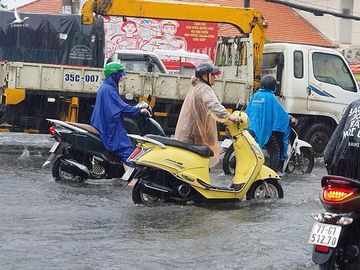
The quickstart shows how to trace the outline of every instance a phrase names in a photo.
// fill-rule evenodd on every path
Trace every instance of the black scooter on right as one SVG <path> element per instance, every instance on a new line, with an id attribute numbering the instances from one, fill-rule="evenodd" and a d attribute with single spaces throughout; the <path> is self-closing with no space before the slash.
<path id="1" fill-rule="evenodd" d="M 312 214 L 312 216 L 316 221 L 314 224 L 310 236 L 309 243 L 314 244 L 312 258 L 313 262 L 319 265 L 319 269 L 324 270 L 336 270 L 334 269 L 345 270 L 360 269 L 360 181 L 340 176 L 329 175 L 322 178 L 321 182 L 322 190 L 320 197 L 321 202 L 327 212 Z"/>

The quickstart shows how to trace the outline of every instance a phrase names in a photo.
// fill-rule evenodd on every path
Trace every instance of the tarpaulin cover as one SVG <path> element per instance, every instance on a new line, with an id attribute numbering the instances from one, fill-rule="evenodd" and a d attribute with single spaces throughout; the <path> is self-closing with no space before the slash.
<path id="1" fill-rule="evenodd" d="M 0 11 L 0 60 L 53 64 L 70 65 L 77 65 L 95 67 L 103 67 L 104 61 L 104 33 L 103 20 L 99 19 L 94 25 L 81 25 L 81 15 L 60 15 L 19 13 L 20 18 L 16 21 L 15 12 L 4 11 Z"/>

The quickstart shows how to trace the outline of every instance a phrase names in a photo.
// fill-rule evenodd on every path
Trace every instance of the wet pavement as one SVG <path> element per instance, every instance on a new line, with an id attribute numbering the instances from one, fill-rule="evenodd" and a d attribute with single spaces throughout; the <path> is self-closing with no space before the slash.
<path id="1" fill-rule="evenodd" d="M 226 205 L 202 207 L 191 205 L 180 205 L 168 204 L 149 207 L 134 205 L 131 199 L 131 188 L 122 186 L 116 181 L 92 181 L 85 185 L 73 185 L 56 183 L 52 178 L 50 169 L 42 169 L 41 165 L 47 158 L 47 152 L 53 142 L 48 135 L 0 133 L 0 215 L 1 240 L 0 255 L 1 269 L 176 269 L 296 269 L 318 269 L 311 261 L 312 248 L 307 242 L 313 222 L 309 214 L 322 210 L 318 197 L 320 190 L 320 179 L 325 170 L 321 160 L 317 160 L 312 174 L 301 176 L 285 175 L 281 181 L 284 191 L 284 199 L 276 201 L 262 202 L 244 202 Z M 221 170 L 213 172 L 219 176 Z"/>

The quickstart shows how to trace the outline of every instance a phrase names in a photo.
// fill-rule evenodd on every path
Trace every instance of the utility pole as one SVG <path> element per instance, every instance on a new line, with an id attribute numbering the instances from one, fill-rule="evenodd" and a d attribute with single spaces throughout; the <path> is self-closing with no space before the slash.
<path id="1" fill-rule="evenodd" d="M 62 13 L 65 14 L 78 14 L 79 12 L 80 5 L 79 0 L 62 0 Z"/>

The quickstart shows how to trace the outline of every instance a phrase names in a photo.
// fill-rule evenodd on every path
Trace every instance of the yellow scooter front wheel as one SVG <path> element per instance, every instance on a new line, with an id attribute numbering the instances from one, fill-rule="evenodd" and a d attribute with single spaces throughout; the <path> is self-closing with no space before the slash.
<path id="1" fill-rule="evenodd" d="M 265 180 L 259 180 L 253 183 L 246 195 L 246 199 L 249 200 L 256 199 L 254 200 L 273 199 L 282 198 L 284 197 L 283 190 L 281 186 L 276 179 L 269 179 Z"/>

